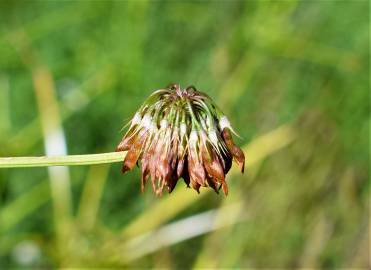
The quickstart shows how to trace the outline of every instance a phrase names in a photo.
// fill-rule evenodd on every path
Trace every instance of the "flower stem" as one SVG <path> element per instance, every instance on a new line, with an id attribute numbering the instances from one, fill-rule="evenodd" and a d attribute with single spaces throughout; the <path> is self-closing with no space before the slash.
<path id="1" fill-rule="evenodd" d="M 109 163 L 122 162 L 126 156 L 126 152 L 110 152 L 112 153 L 93 154 L 79 155 L 57 156 L 28 157 L 4 157 L 0 158 L 0 168 L 5 168 L 28 167 L 36 167 L 59 166 L 72 166 L 81 165 L 104 164 Z"/>

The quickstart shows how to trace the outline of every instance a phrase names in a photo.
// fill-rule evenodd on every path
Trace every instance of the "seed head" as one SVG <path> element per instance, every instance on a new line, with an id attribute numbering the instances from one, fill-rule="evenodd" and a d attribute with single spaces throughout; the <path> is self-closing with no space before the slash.
<path id="1" fill-rule="evenodd" d="M 183 89 L 177 84 L 172 84 L 166 88 L 157 90 L 151 95 L 147 99 L 135 114 L 130 123 L 128 130 L 117 147 L 117 151 L 128 151 L 123 163 L 122 172 L 124 173 L 130 170 L 140 161 L 142 170 L 141 185 L 142 192 L 146 184 L 150 179 L 154 193 L 160 196 L 165 187 L 170 194 L 175 187 L 181 177 L 189 188 L 189 185 L 198 192 L 201 187 L 211 187 L 218 193 L 221 188 L 227 196 L 228 188 L 225 177 L 231 167 L 232 160 L 236 161 L 243 173 L 245 158 L 242 150 L 234 144 L 231 133 L 235 133 L 228 119 L 218 108 L 209 96 L 197 90 L 193 86 Z"/>

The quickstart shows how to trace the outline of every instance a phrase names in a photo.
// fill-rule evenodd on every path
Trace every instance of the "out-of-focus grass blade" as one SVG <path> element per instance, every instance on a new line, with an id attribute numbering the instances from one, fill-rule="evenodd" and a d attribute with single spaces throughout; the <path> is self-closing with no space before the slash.
<path id="1" fill-rule="evenodd" d="M 122 232 L 122 236 L 125 238 L 132 237 L 157 227 L 170 219 L 174 216 L 182 211 L 192 203 L 197 201 L 202 198 L 209 193 L 209 190 L 204 190 L 199 194 L 189 189 L 179 189 L 175 191 L 168 197 L 162 199 L 157 203 L 152 206 L 128 225 L 123 228 Z"/>
<path id="2" fill-rule="evenodd" d="M 0 137 L 4 136 L 4 135 L 10 131 L 11 125 L 10 115 L 9 100 L 9 79 L 7 76 L 0 74 Z"/>
<path id="3" fill-rule="evenodd" d="M 81 196 L 77 218 L 77 222 L 80 223 L 83 228 L 88 230 L 92 229 L 96 221 L 100 201 L 104 187 L 108 174 L 110 166 L 108 165 L 99 165 L 97 166 L 92 166 L 89 171 L 85 185 Z"/>
<path id="4" fill-rule="evenodd" d="M 86 106 L 96 97 L 105 92 L 105 90 L 110 88 L 102 86 L 107 83 L 108 74 L 111 72 L 110 66 L 106 66 L 102 69 L 101 69 L 90 77 L 82 84 L 80 89 L 75 90 L 60 103 L 61 119 L 66 120 L 77 111 L 82 109 Z M 21 150 L 23 153 L 35 145 L 41 138 L 41 134 L 39 128 L 41 119 L 37 118 L 31 122 L 11 138 L 8 143 L 12 151 L 13 152 Z M 73 102 L 73 105 L 70 103 Z"/>
<path id="5" fill-rule="evenodd" d="M 58 103 L 56 99 L 53 81 L 51 74 L 46 68 L 35 66 L 32 71 L 35 90 L 42 124 L 45 148 L 47 155 L 67 155 L 67 147 L 59 112 Z M 63 242 L 69 230 L 68 227 L 71 221 L 72 207 L 72 196 L 71 192 L 69 171 L 68 167 L 48 167 L 54 211 L 54 220 L 56 228 L 59 249 L 63 249 Z"/>
<path id="6" fill-rule="evenodd" d="M 281 36 L 283 35 L 276 36 L 273 41 L 270 33 L 262 33 L 262 37 L 258 38 L 258 43 L 263 49 L 272 54 L 287 58 L 288 58 L 311 62 L 323 66 L 335 67 L 347 73 L 352 72 L 359 72 L 362 67 L 361 61 L 362 61 L 358 53 L 334 47 L 327 46 L 319 43 L 315 43 L 310 40 L 301 39 L 291 36 Z"/>
<path id="7" fill-rule="evenodd" d="M 243 222 L 248 218 L 246 212 L 244 215 L 240 215 L 240 210 L 243 206 L 240 204 L 237 203 L 191 216 L 169 224 L 162 227 L 157 230 L 151 231 L 142 235 L 137 236 L 121 246 L 118 250 L 122 251 L 121 256 L 122 263 L 129 262 L 154 252 L 164 247 L 173 245 L 180 242 L 205 234 L 224 227 L 230 226 L 239 222 Z M 216 220 L 217 216 L 223 217 L 220 219 Z"/>
<path id="8" fill-rule="evenodd" d="M 31 213 L 37 210 L 41 206 L 48 202 L 50 198 L 50 190 L 48 182 L 45 180 L 40 183 L 31 188 L 32 189 L 25 193 L 20 195 L 14 201 L 7 205 L 1 208 L 0 213 L 0 234 L 4 233 L 11 228 L 17 224 Z"/>
<path id="9" fill-rule="evenodd" d="M 299 263 L 301 267 L 317 268 L 319 267 L 318 263 L 318 259 L 323 250 L 329 238 L 331 237 L 333 229 L 333 224 L 329 223 L 324 215 L 323 211 L 320 211 L 317 217 L 313 219 L 313 223 L 311 227 L 311 231 L 310 231 L 308 236 L 308 240 L 305 246 L 300 259 L 299 258 Z"/>
<path id="10" fill-rule="evenodd" d="M 28 22 L 20 27 L 14 27 L 14 29 L 10 29 L 3 32 L 1 36 L 7 39 L 12 39 L 14 35 L 17 35 L 22 32 L 26 31 L 29 37 L 29 41 L 32 42 L 48 34 L 61 28 L 65 28 L 71 25 L 75 25 L 93 18 L 100 13 L 84 13 L 85 16 L 81 16 L 81 12 L 75 7 L 68 6 L 67 8 L 61 8 L 55 9 L 51 12 L 46 13 Z"/>
<path id="11" fill-rule="evenodd" d="M 349 269 L 360 269 L 364 268 L 365 269 L 371 265 L 370 258 L 371 258 L 370 241 L 371 243 L 370 225 L 371 221 L 370 218 L 365 217 L 362 223 L 363 223 L 362 230 L 359 235 L 358 241 L 356 242 L 355 249 L 355 250 L 352 257 L 351 255 L 351 261 L 350 261 L 346 264 L 349 265 Z"/>
<path id="12" fill-rule="evenodd" d="M 218 99 L 218 103 L 228 115 L 228 110 L 230 110 L 246 89 L 251 78 L 259 65 L 267 59 L 261 54 L 253 53 L 253 50 L 246 50 L 231 75 L 226 79 L 224 84 L 222 85 Z M 258 7 L 257 11 L 251 16 L 246 16 L 249 20 L 249 22 L 243 22 L 247 40 L 251 39 L 258 40 L 261 31 L 280 32 L 284 29 L 287 23 L 287 17 L 296 8 L 298 1 L 290 1 L 283 4 L 272 3 L 263 1 L 258 3 L 257 7 Z M 271 9 L 275 10 L 282 15 L 278 17 L 274 17 L 270 16 Z"/>
<path id="13" fill-rule="evenodd" d="M 256 66 L 260 64 L 261 60 L 257 55 L 253 56 L 249 54 L 245 54 L 242 58 L 232 74 L 226 81 L 223 85 L 220 90 L 220 95 L 219 95 L 217 104 L 220 104 L 220 107 L 224 108 L 224 113 L 228 115 L 228 108 L 231 108 L 232 106 L 244 92 L 251 76 L 253 74 L 252 71 L 256 69 Z"/>

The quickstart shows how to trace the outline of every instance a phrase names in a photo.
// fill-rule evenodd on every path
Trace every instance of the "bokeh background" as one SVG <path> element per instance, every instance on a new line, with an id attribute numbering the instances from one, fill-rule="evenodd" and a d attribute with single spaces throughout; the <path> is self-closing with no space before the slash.
<path id="1" fill-rule="evenodd" d="M 120 164 L 58 168 L 0 169 L 0 268 L 24 268 L 41 269 L 58 267 L 203 268 L 338 268 L 365 269 L 369 267 L 369 195 L 370 189 L 369 166 L 369 75 L 369 1 L 299 1 L 90 1 L 70 2 L 48 1 L 2 1 L 0 5 L 0 156 L 17 156 L 113 152 L 122 135 L 121 129 L 149 93 L 174 81 L 186 86 L 192 84 L 214 98 L 243 137 L 235 141 L 244 148 L 247 158 L 247 170 L 243 176 L 233 169 L 228 178 L 231 193 L 226 197 L 202 188 L 200 196 L 180 182 L 172 194 L 157 199 L 148 186 L 144 194 L 140 192 L 139 169 L 121 176 Z"/>

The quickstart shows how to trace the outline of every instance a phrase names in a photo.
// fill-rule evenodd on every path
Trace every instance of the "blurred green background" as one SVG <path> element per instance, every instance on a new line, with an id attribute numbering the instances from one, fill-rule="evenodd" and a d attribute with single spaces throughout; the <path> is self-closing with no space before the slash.
<path id="1" fill-rule="evenodd" d="M 235 141 L 244 148 L 247 159 L 247 169 L 244 175 L 232 170 L 228 178 L 231 194 L 227 197 L 202 189 L 200 196 L 180 182 L 172 194 L 157 199 L 148 186 L 143 195 L 140 191 L 138 168 L 125 175 L 120 175 L 120 164 L 60 168 L 0 169 L 0 268 L 109 267 L 152 268 L 352 268 L 365 269 L 369 267 L 369 179 L 369 58 L 369 1 L 285 1 L 90 1 L 70 2 L 48 1 L 2 1 L 0 5 L 0 156 L 19 156 L 53 154 L 87 154 L 113 151 L 122 136 L 121 128 L 151 92 L 172 82 L 179 82 L 184 87 L 192 84 L 215 99 L 243 138 Z"/>

